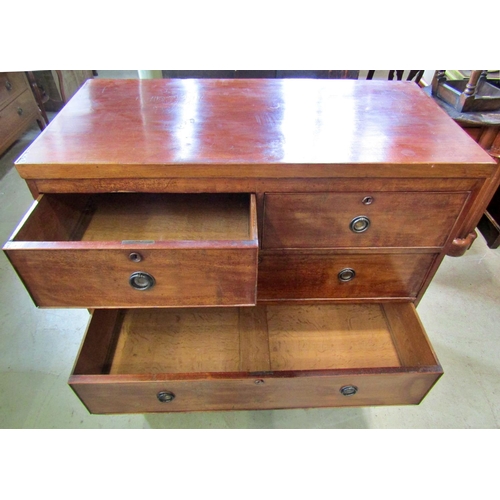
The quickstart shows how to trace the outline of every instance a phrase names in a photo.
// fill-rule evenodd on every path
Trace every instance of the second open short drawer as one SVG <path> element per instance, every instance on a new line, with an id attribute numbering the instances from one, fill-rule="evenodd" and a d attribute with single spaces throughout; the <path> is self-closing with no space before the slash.
<path id="1" fill-rule="evenodd" d="M 114 193 L 97 195 L 44 195 L 33 206 L 10 240 L 3 247 L 37 306 L 46 307 L 128 308 L 141 307 L 220 306 L 255 305 L 258 249 L 255 197 L 249 194 L 160 194 Z"/>

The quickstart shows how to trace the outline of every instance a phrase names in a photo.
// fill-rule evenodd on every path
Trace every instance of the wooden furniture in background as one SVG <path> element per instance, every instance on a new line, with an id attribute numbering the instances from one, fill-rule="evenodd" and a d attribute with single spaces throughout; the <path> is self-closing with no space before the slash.
<path id="1" fill-rule="evenodd" d="M 478 111 L 474 112 L 458 111 L 452 106 L 433 94 L 434 99 L 445 112 L 457 123 L 481 146 L 496 160 L 500 162 L 500 109 L 495 111 Z M 500 187 L 494 194 L 478 224 L 478 228 L 490 248 L 495 249 L 500 246 Z M 490 80 L 489 84 L 495 86 L 500 92 L 500 80 Z M 432 94 L 430 87 L 425 89 L 428 94 Z"/>
<path id="2" fill-rule="evenodd" d="M 498 181 L 499 165 L 413 83 L 397 81 L 258 79 L 152 80 L 94 80 L 87 82 L 58 115 L 57 128 L 51 126 L 17 161 L 16 167 L 38 200 L 4 248 L 37 305 L 95 308 L 69 383 L 91 413 L 108 413 L 327 407 L 419 403 L 443 372 L 414 309 L 445 256 L 463 253 Z"/>
<path id="3" fill-rule="evenodd" d="M 200 79 L 208 78 L 225 79 L 242 78 L 246 79 L 251 78 L 279 79 L 288 78 L 302 78 L 325 79 L 357 79 L 359 74 L 359 70 L 162 70 L 162 76 L 167 79 L 176 78 L 191 78 Z"/>
<path id="4" fill-rule="evenodd" d="M 59 111 L 87 80 L 93 78 L 94 74 L 91 70 L 46 70 L 42 71 L 34 71 L 33 74 L 37 85 L 43 92 L 47 96 L 44 100 L 44 108 L 48 111 Z"/>
<path id="5" fill-rule="evenodd" d="M 483 112 L 500 110 L 500 89 L 490 83 L 487 78 L 487 70 L 474 70 L 470 72 L 469 79 L 448 80 L 444 70 L 438 70 L 435 74 L 431 86 L 432 94 L 441 99 L 459 112 L 474 112 L 483 111 Z"/>
<path id="6" fill-rule="evenodd" d="M 337 79 L 358 79 L 360 76 L 360 70 L 163 70 L 162 73 L 163 78 L 268 78 L 276 78 L 280 79 L 287 78 Z M 424 74 L 424 70 L 389 70 L 385 72 L 387 80 L 402 80 L 413 81 L 418 84 Z M 366 75 L 366 80 L 373 80 L 376 70 L 369 70 Z"/>
<path id="7" fill-rule="evenodd" d="M 0 74 L 0 154 L 4 153 L 25 131 L 36 120 L 41 130 L 45 128 L 44 120 L 38 107 L 25 74 L 21 72 L 6 72 Z"/>
<path id="8" fill-rule="evenodd" d="M 484 237 L 489 247 L 496 250 L 500 245 L 500 189 L 498 189 L 491 200 L 485 212 L 478 225 L 478 228 Z"/>
<path id="9" fill-rule="evenodd" d="M 45 122 L 45 126 L 49 124 L 49 120 L 45 110 L 45 105 L 44 105 L 48 98 L 40 89 L 37 84 L 34 75 L 32 71 L 27 71 L 26 75 L 39 109 L 43 118 Z"/>
<path id="10" fill-rule="evenodd" d="M 420 81 L 424 73 L 424 70 L 409 70 L 405 80 L 409 81 L 413 81 L 418 84 Z M 389 70 L 387 79 L 391 81 L 395 79 L 399 80 L 403 80 L 405 70 Z M 366 79 L 368 80 L 372 80 L 375 74 L 375 70 L 369 70 Z"/>

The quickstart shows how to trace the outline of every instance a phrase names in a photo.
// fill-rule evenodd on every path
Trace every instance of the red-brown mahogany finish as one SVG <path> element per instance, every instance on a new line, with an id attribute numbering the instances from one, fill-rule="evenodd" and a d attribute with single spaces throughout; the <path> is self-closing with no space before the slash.
<path id="1" fill-rule="evenodd" d="M 405 82 L 242 79 L 237 80 L 89 80 L 53 121 L 50 127 L 17 162 L 19 172 L 26 178 L 97 178 L 187 176 L 296 176 L 328 176 L 331 171 L 327 166 L 346 166 L 351 171 L 362 165 L 371 166 L 374 174 L 382 166 L 403 164 L 410 173 L 425 164 L 431 175 L 438 172 L 438 165 L 473 164 L 492 164 L 491 158 L 478 148 L 472 147 L 473 140 L 446 116 L 444 112 L 413 83 Z"/>
<path id="2" fill-rule="evenodd" d="M 234 79 L 230 80 L 89 80 L 17 162 L 18 171 L 43 198 L 4 248 L 38 305 L 97 307 L 69 384 L 93 413 L 293 408 L 419 403 L 442 372 L 414 309 L 445 256 L 462 253 L 498 182 L 499 166 L 413 82 L 386 81 Z M 146 273 L 157 281 L 146 290 L 138 290 Z M 229 200 L 244 200 L 242 211 Z"/>

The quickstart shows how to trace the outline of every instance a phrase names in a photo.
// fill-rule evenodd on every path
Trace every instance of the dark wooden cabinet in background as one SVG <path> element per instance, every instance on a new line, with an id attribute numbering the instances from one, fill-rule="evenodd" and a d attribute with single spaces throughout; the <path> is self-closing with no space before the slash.
<path id="1" fill-rule="evenodd" d="M 500 162 L 500 109 L 494 110 L 463 112 L 465 111 L 458 111 L 452 106 L 441 99 L 437 96 L 434 96 L 435 102 L 482 147 L 497 161 Z M 500 189 L 498 189 L 492 198 L 478 224 L 478 228 L 490 248 L 495 249 L 500 246 Z M 494 88 L 498 88 L 498 95 L 500 95 L 500 80 L 488 80 L 488 85 Z M 430 94 L 430 86 L 426 91 Z"/>
<path id="2" fill-rule="evenodd" d="M 41 129 L 44 130 L 45 124 L 25 74 L 21 72 L 5 72 L 0 74 L 0 155 L 5 151 L 36 121 Z"/>

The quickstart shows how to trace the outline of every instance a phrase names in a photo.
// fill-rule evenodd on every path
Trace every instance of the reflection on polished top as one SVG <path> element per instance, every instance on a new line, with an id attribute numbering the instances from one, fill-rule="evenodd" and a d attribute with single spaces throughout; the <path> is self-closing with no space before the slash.
<path id="1" fill-rule="evenodd" d="M 24 178 L 71 177 L 73 166 L 75 179 L 84 164 L 89 176 L 120 176 L 120 166 L 140 165 L 148 177 L 148 166 L 163 166 L 166 174 L 169 165 L 200 168 L 209 167 L 206 175 L 217 175 L 217 165 L 222 173 L 232 164 L 250 170 L 251 166 L 266 165 L 270 172 L 273 166 L 369 164 L 447 164 L 462 163 L 491 164 L 492 160 L 416 85 L 410 82 L 288 79 L 284 80 L 105 80 L 95 79 L 87 82 L 18 161 L 18 169 Z M 40 175 L 41 164 L 45 175 Z"/>

